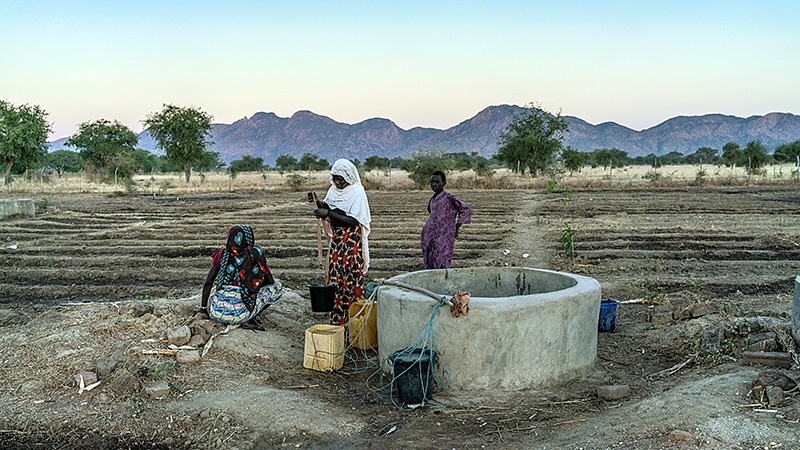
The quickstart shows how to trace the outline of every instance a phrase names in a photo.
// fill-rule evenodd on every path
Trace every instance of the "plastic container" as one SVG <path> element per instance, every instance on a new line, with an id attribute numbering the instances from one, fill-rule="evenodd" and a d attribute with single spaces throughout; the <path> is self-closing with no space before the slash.
<path id="1" fill-rule="evenodd" d="M 602 299 L 599 315 L 598 327 L 598 331 L 605 332 L 614 331 L 616 324 L 617 307 L 619 303 L 618 301 L 610 299 Z"/>
<path id="2" fill-rule="evenodd" d="M 310 284 L 309 286 L 312 310 L 314 312 L 330 312 L 334 309 L 335 291 L 335 284 Z"/>
<path id="3" fill-rule="evenodd" d="M 349 322 L 348 327 L 350 344 L 354 347 L 365 350 L 374 348 L 378 346 L 377 329 L 377 302 L 363 299 L 359 299 L 351 303 L 349 310 Z"/>
<path id="4" fill-rule="evenodd" d="M 432 349 L 418 349 L 408 352 L 394 352 L 389 358 L 393 367 L 394 381 L 400 401 L 405 404 L 419 404 L 431 399 L 433 392 L 434 377 L 433 372 L 433 364 L 436 354 Z"/>
<path id="5" fill-rule="evenodd" d="M 317 324 L 310 327 L 306 330 L 305 339 L 304 362 L 303 364 L 305 368 L 323 372 L 327 372 L 341 369 L 344 361 L 344 327 L 336 325 Z"/>

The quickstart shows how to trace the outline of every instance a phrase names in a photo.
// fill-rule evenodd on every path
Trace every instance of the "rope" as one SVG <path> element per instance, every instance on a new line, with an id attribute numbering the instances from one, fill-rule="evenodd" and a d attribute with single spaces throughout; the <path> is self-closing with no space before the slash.
<path id="1" fill-rule="evenodd" d="M 396 407 L 402 410 L 411 410 L 422 406 L 427 403 L 445 407 L 450 405 L 432 400 L 429 395 L 434 382 L 443 390 L 449 391 L 448 387 L 449 381 L 444 380 L 446 373 L 442 373 L 443 377 L 437 377 L 434 368 L 437 347 L 434 323 L 437 311 L 443 306 L 452 304 L 447 296 L 441 295 L 420 287 L 394 281 L 382 281 L 378 284 L 394 286 L 418 292 L 430 297 L 437 302 L 432 311 L 429 319 L 419 337 L 409 346 L 404 349 L 393 352 L 385 357 L 381 366 L 367 378 L 366 383 L 368 388 L 380 397 L 389 398 Z M 422 395 L 421 402 L 417 404 L 399 404 L 398 384 L 402 384 L 407 378 L 411 378 L 412 384 L 421 383 Z M 392 367 L 392 374 L 390 378 L 382 368 L 387 367 L 390 362 Z M 375 381 L 376 376 L 378 385 L 375 389 L 369 385 Z M 398 372 L 401 367 L 407 363 L 407 367 Z M 394 393 L 398 394 L 396 399 Z"/>

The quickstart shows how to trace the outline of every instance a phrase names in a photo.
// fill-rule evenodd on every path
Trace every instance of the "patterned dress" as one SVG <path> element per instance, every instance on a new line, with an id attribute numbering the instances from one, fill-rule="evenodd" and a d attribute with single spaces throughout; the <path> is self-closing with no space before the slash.
<path id="1" fill-rule="evenodd" d="M 465 224 L 470 223 L 472 211 L 468 205 L 453 194 L 445 191 L 441 191 L 433 196 L 429 201 L 428 208 L 430 215 L 421 232 L 421 245 L 425 269 L 433 269 L 450 268 L 453 255 L 456 227 L 456 223 Z"/>
<path id="2" fill-rule="evenodd" d="M 333 235 L 330 246 L 329 273 L 328 283 L 335 283 L 335 301 L 330 321 L 331 325 L 345 325 L 349 318 L 349 307 L 353 301 L 363 296 L 364 257 L 361 250 L 362 244 L 362 228 L 360 224 L 352 227 L 332 227 Z"/>
<path id="3" fill-rule="evenodd" d="M 225 247 L 218 249 L 212 256 L 212 263 L 217 269 L 217 275 L 208 299 L 208 313 L 210 318 L 223 323 L 240 324 L 255 318 L 262 310 L 274 303 L 281 297 L 282 286 L 279 282 L 269 285 L 263 284 L 265 277 L 271 273 L 266 261 L 263 250 L 255 244 L 252 228 L 246 225 L 236 225 L 230 229 Z"/>

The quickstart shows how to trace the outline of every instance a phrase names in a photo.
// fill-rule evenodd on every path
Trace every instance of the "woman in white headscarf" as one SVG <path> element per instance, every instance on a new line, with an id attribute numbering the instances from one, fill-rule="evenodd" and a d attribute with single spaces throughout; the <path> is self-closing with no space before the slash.
<path id="1" fill-rule="evenodd" d="M 315 217 L 325 219 L 328 233 L 330 237 L 329 277 L 327 281 L 336 285 L 336 295 L 330 323 L 336 325 L 345 325 L 349 319 L 349 306 L 355 300 L 363 297 L 363 277 L 369 266 L 368 236 L 370 232 L 371 215 L 366 194 L 357 169 L 348 159 L 338 159 L 333 165 L 330 172 L 330 187 L 323 201 L 319 201 L 313 192 L 309 193 L 309 200 L 316 202 L 317 209 L 313 212 Z"/>

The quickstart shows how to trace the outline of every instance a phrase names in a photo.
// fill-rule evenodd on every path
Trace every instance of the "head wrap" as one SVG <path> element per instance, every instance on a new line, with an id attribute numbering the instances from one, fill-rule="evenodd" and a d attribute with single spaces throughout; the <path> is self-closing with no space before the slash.
<path id="1" fill-rule="evenodd" d="M 256 297 L 264 278 L 270 271 L 266 264 L 266 260 L 261 248 L 255 245 L 253 230 L 248 225 L 236 225 L 229 230 L 226 245 L 220 258 L 220 269 L 214 284 L 219 288 L 224 285 L 231 285 L 235 280 L 240 289 L 242 301 L 251 312 L 255 304 Z"/>
<path id="2" fill-rule="evenodd" d="M 371 215 L 366 194 L 357 169 L 353 163 L 346 159 L 338 159 L 333 163 L 330 173 L 330 181 L 331 185 L 324 199 L 331 207 L 340 209 L 358 221 L 362 229 L 362 249 L 364 261 L 364 273 L 368 270 L 369 262 L 368 236 L 370 232 Z M 341 176 L 349 184 L 343 189 L 338 189 L 333 181 L 333 175 Z"/>

